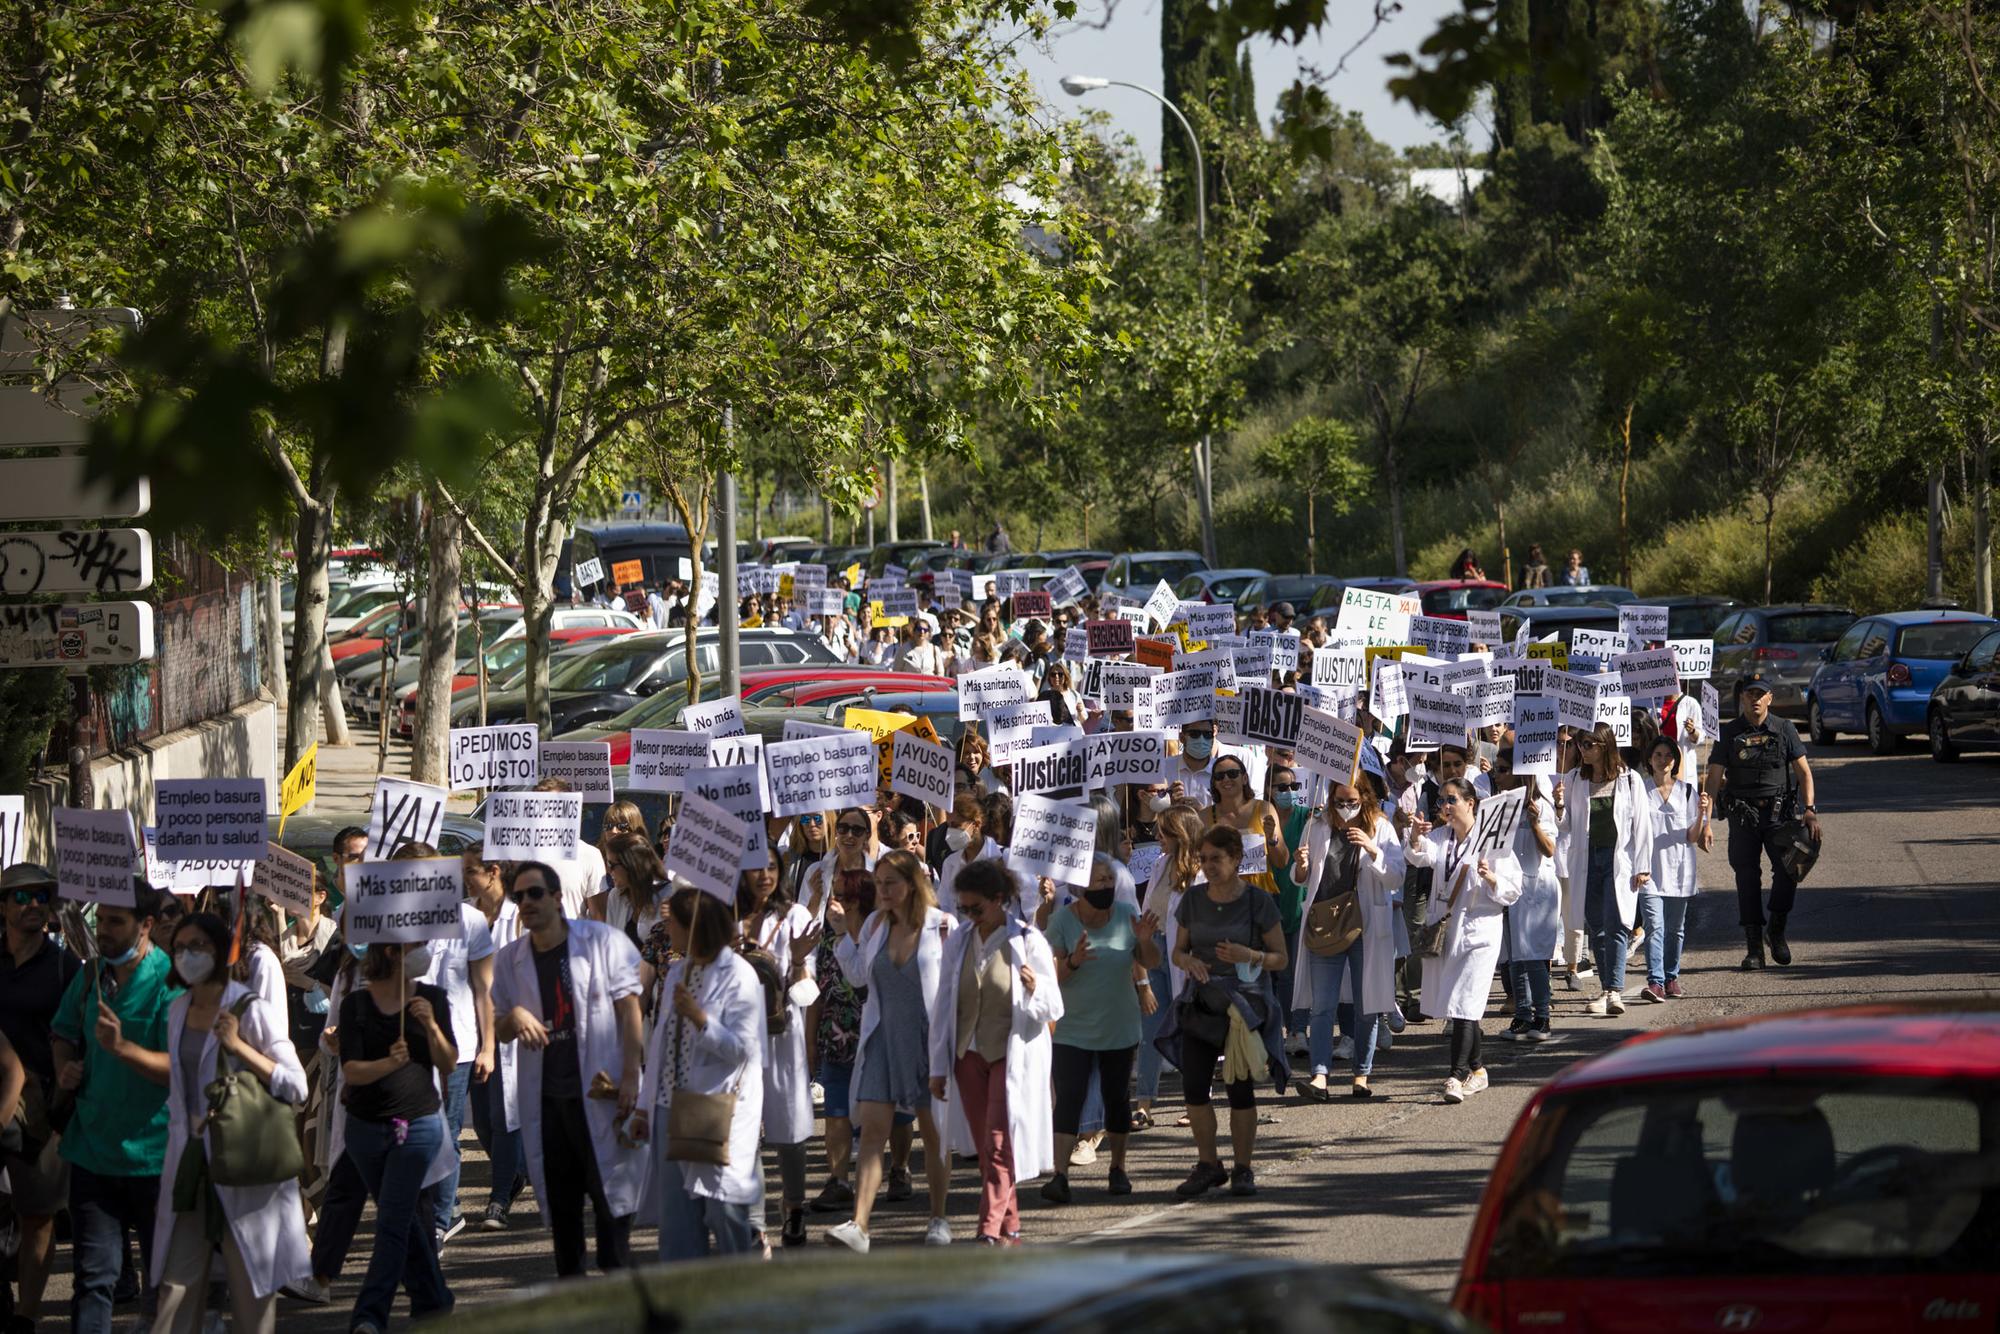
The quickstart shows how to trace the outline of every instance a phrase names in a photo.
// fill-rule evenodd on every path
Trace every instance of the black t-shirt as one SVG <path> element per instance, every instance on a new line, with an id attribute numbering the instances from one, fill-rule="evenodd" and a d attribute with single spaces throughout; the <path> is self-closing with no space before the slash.
<path id="1" fill-rule="evenodd" d="M 413 1022 L 405 1024 L 401 1013 L 382 1013 L 364 985 L 344 997 L 338 1023 L 341 1062 L 382 1059 L 388 1056 L 399 1037 L 407 1041 L 410 1063 L 369 1085 L 345 1084 L 343 1100 L 349 1112 L 362 1120 L 381 1123 L 397 1118 L 411 1121 L 440 1110 L 440 1101 L 433 1079 L 434 1068 L 426 1028 Z M 415 995 L 429 1002 L 437 1027 L 448 1035 L 452 1030 L 448 994 L 433 985 L 418 983 Z"/>
<path id="2" fill-rule="evenodd" d="M 541 1097 L 545 1100 L 564 1100 L 582 1098 L 583 1088 L 577 1040 L 576 1009 L 570 969 L 569 943 L 566 937 L 563 943 L 548 951 L 531 948 L 540 992 L 543 1022 L 548 1034 L 548 1044 L 543 1053 Z"/>
<path id="3" fill-rule="evenodd" d="M 1728 795 L 1739 800 L 1761 800 L 1783 796 L 1791 785 L 1790 764 L 1807 753 L 1794 724 L 1773 714 L 1758 726 L 1739 716 L 1724 725 L 1710 761 L 1724 764 Z"/>
<path id="4" fill-rule="evenodd" d="M 72 953 L 55 938 L 46 938 L 41 948 L 25 965 L 19 965 L 0 940 L 0 1031 L 14 1047 L 25 1069 L 45 1082 L 54 1078 L 51 1030 L 60 999 L 81 965 Z"/>

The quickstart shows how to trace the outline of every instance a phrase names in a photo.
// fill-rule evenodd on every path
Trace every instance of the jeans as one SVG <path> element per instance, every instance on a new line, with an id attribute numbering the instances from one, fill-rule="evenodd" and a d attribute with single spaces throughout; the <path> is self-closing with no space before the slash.
<path id="1" fill-rule="evenodd" d="M 1591 936 L 1591 945 L 1603 987 L 1607 990 L 1622 991 L 1625 978 L 1625 959 L 1631 926 L 1621 921 L 1613 877 L 1616 849 L 1592 847 L 1589 851 L 1588 873 L 1584 905 L 1586 926 Z"/>
<path id="2" fill-rule="evenodd" d="M 462 1136 L 473 1063 L 466 1061 L 457 1064 L 446 1082 L 441 1110 L 447 1142 L 456 1148 Z M 456 1215 L 456 1200 L 462 1164 L 456 1161 L 451 1172 L 434 1187 L 435 1225 L 439 1231 L 448 1228 Z"/>
<path id="3" fill-rule="evenodd" d="M 583 1207 L 587 1196 L 595 1217 L 598 1268 L 606 1272 L 629 1268 L 631 1216 L 614 1217 L 601 1180 L 583 1098 L 542 1100 L 542 1141 L 547 1199 L 540 1201 L 553 1237 L 558 1277 L 576 1277 L 585 1274 Z"/>
<path id="4" fill-rule="evenodd" d="M 1142 1016 L 1142 1038 L 1138 1048 L 1136 1098 L 1150 1102 L 1157 1096 L 1164 1059 L 1154 1041 L 1167 1019 L 1173 1000 L 1171 993 L 1171 976 L 1165 963 L 1148 973 L 1149 984 L 1158 1006 L 1151 1016 Z"/>
<path id="5" fill-rule="evenodd" d="M 712 1254 L 733 1255 L 750 1252 L 755 1237 L 749 1204 L 732 1204 L 691 1194 L 684 1180 L 682 1163 L 665 1158 L 669 1139 L 665 1113 L 654 1110 L 652 1136 L 659 1215 L 658 1244 L 662 1263 L 707 1257 Z"/>
<path id="6" fill-rule="evenodd" d="M 398 1285 L 406 1289 L 410 1298 L 412 1320 L 451 1310 L 454 1301 L 440 1267 L 430 1212 L 422 1210 L 423 1181 L 445 1138 L 442 1115 L 435 1113 L 410 1121 L 399 1143 L 394 1124 L 362 1120 L 350 1114 L 346 1124 L 346 1153 L 375 1202 L 375 1239 L 369 1265 L 352 1312 L 351 1325 L 365 1323 L 387 1330 Z"/>
<path id="7" fill-rule="evenodd" d="M 1537 1024 L 1549 1023 L 1551 1011 L 1551 972 L 1548 960 L 1515 960 L 1506 965 L 1513 978 L 1514 1014 L 1517 1022 Z"/>
<path id="8" fill-rule="evenodd" d="M 1729 863 L 1735 875 L 1739 906 L 1739 923 L 1745 927 L 1766 925 L 1762 896 L 1762 864 L 1768 854 L 1772 869 L 1769 911 L 1775 915 L 1788 915 L 1793 908 L 1797 883 L 1786 870 L 1782 858 L 1782 845 L 1773 837 L 1782 822 L 1782 797 L 1755 802 L 1731 802 L 1727 851 Z"/>
<path id="9" fill-rule="evenodd" d="M 1684 897 L 1644 894 L 1639 899 L 1640 917 L 1646 933 L 1645 946 L 1648 982 L 1659 987 L 1678 978 L 1688 909 L 1691 899 Z"/>
<path id="10" fill-rule="evenodd" d="M 1364 945 L 1358 937 L 1346 952 L 1331 957 L 1307 954 L 1302 963 L 1311 970 L 1313 997 L 1308 1033 L 1313 1075 L 1329 1074 L 1334 1057 L 1333 1033 L 1336 1015 L 1342 1011 L 1341 1001 L 1345 979 L 1351 969 L 1359 994 Z M 1340 1027 L 1354 1045 L 1354 1075 L 1364 1078 L 1371 1074 L 1381 1015 L 1361 1014 L 1356 1020 L 1359 1005 L 1346 1009 L 1347 1022 Z"/>
<path id="11" fill-rule="evenodd" d="M 475 1137 L 490 1160 L 492 1185 L 491 1202 L 509 1206 L 527 1183 L 520 1131 L 506 1129 L 505 1104 L 506 1088 L 504 1066 L 497 1061 L 494 1070 L 484 1086 L 476 1086 L 471 1090 L 470 1101 Z"/>
<path id="12" fill-rule="evenodd" d="M 976 1235 L 994 1239 L 1018 1237 L 1020 1226 L 1010 1133 L 1004 1060 L 989 1062 L 970 1049 L 955 1062 L 954 1076 L 964 1113 L 977 1150 L 982 1187 Z M 1058 1164 L 1057 1172 L 1066 1171 L 1066 1164 Z"/>
<path id="13" fill-rule="evenodd" d="M 137 1235 L 142 1285 L 150 1292 L 155 1215 L 161 1180 L 159 1176 L 101 1176 L 73 1162 L 70 1168 L 69 1206 L 71 1219 L 74 1272 L 71 1325 L 78 1334 L 110 1334 L 113 1317 L 113 1297 L 125 1259 L 127 1230 Z"/>
<path id="14" fill-rule="evenodd" d="M 350 1155 L 344 1151 L 329 1170 L 326 1188 L 321 1198 L 311 1251 L 313 1276 L 330 1282 L 340 1276 L 367 1200 L 367 1188 Z"/>

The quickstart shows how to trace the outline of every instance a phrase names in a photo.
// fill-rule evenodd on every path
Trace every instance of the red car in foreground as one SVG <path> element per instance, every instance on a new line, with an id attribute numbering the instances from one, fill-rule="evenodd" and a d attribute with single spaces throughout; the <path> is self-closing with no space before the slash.
<path id="1" fill-rule="evenodd" d="M 1454 1297 L 1456 1309 L 1502 1332 L 1798 1331 L 1995 1330 L 2000 1309 L 2000 1006 L 1858 1006 L 1774 1015 L 1645 1035 L 1559 1073 L 1524 1109 L 1500 1154 L 1477 1214 Z"/>

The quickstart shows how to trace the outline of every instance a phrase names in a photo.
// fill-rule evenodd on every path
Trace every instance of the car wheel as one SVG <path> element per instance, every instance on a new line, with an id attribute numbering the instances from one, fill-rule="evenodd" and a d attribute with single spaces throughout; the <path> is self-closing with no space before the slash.
<path id="1" fill-rule="evenodd" d="M 1928 721 L 1928 734 L 1932 758 L 1939 763 L 1955 762 L 1961 754 L 1950 738 L 1947 722 L 1941 709 L 1932 708 Z"/>
<path id="2" fill-rule="evenodd" d="M 1871 702 L 1867 707 L 1865 720 L 1867 743 L 1872 754 L 1889 755 L 1897 749 L 1898 738 L 1889 733 L 1879 708 Z"/>
<path id="3" fill-rule="evenodd" d="M 1839 734 L 1825 725 L 1819 701 L 1815 698 L 1809 702 L 1808 715 L 1808 728 L 1809 738 L 1814 745 L 1829 746 L 1835 744 Z"/>

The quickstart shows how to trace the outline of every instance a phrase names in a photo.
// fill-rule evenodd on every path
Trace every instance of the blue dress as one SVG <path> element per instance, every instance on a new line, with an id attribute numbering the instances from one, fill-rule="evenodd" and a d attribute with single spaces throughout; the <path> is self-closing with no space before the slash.
<path id="1" fill-rule="evenodd" d="M 852 1097 L 852 1101 L 891 1103 L 904 1112 L 915 1112 L 929 1105 L 928 1014 L 922 991 L 916 948 L 901 966 L 894 963 L 886 940 L 870 967 L 870 991 L 880 1006 L 878 1023 L 866 1042 L 866 1055 Z"/>

